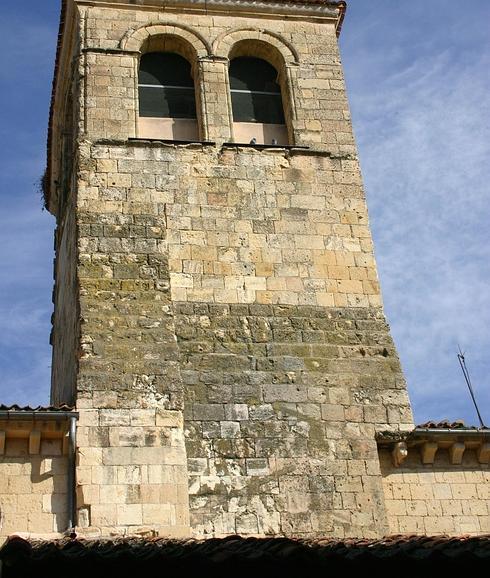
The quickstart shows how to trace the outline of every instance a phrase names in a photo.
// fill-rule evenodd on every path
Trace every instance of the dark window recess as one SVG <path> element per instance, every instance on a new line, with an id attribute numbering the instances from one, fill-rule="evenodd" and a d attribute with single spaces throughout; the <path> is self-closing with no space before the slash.
<path id="1" fill-rule="evenodd" d="M 276 83 L 277 72 L 273 66 L 263 60 L 249 57 L 240 57 L 232 60 L 229 72 L 234 122 L 253 122 L 269 124 L 285 124 L 280 85 Z"/>
<path id="2" fill-rule="evenodd" d="M 196 119 L 195 95 L 193 89 L 187 89 L 171 87 L 154 87 L 140 86 L 139 91 L 139 95 L 140 117 L 179 118 Z"/>
<path id="3" fill-rule="evenodd" d="M 141 117 L 179 118 L 196 119 L 195 93 L 194 84 L 191 75 L 191 68 L 189 62 L 179 55 L 172 53 L 148 53 L 141 56 L 139 75 L 139 113 Z"/>

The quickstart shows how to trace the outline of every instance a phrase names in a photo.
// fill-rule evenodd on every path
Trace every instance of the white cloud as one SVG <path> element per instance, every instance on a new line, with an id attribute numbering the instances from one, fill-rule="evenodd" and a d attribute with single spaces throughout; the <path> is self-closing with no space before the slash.
<path id="1" fill-rule="evenodd" d="M 490 54 L 488 46 L 488 1 L 473 1 L 470 12 L 461 21 L 461 4 L 445 0 L 402 2 L 387 0 L 350 0 L 347 19 L 342 33 L 343 51 L 368 197 L 386 308 L 407 377 L 417 420 L 464 417 L 473 423 L 475 419 L 455 355 L 458 341 L 464 349 L 484 415 L 490 422 L 490 359 L 489 182 Z M 5 149 L 1 155 L 0 226 L 0 368 L 0 402 L 46 403 L 49 386 L 50 349 L 47 343 L 51 310 L 52 264 L 52 219 L 40 210 L 33 183 L 42 173 L 53 56 L 57 22 L 39 25 L 27 14 L 18 15 L 16 22 L 9 18 L 0 19 L 2 42 L 0 77 L 4 96 L 12 102 L 12 110 L 5 109 L 0 134 Z M 24 116 L 16 116 L 20 106 Z"/>
<path id="2" fill-rule="evenodd" d="M 50 328 L 53 248 L 53 218 L 41 210 L 41 199 L 36 187 L 45 167 L 45 147 L 57 22 L 46 16 L 58 11 L 57 3 L 49 3 L 44 7 L 34 5 L 27 10 L 11 5 L 3 7 L 0 28 L 3 49 L 0 55 L 0 104 L 2 108 L 0 174 L 0 403 L 46 404 L 49 398 L 51 351 L 48 341 Z"/>
<path id="3" fill-rule="evenodd" d="M 2 193 L 0 201 L 0 286 L 0 403 L 38 404 L 47 404 L 49 397 L 51 350 L 48 342 L 50 329 L 53 245 L 53 218 L 41 210 L 40 200 L 31 189 L 30 194 L 16 192 L 10 195 Z"/>
<path id="4" fill-rule="evenodd" d="M 386 308 L 407 377 L 417 420 L 464 417 L 468 421 L 476 421 L 456 358 L 458 341 L 466 351 L 480 403 L 489 421 L 490 395 L 488 385 L 490 338 L 490 245 L 489 241 L 490 119 L 490 50 L 479 50 L 468 40 L 471 50 L 444 44 L 444 31 L 437 30 L 427 53 L 427 41 L 414 29 L 403 32 L 411 37 L 411 43 L 402 44 L 405 54 L 387 62 L 383 59 L 380 47 L 374 46 L 369 57 L 372 61 L 381 60 L 372 71 L 365 68 L 367 55 L 347 65 L 355 88 L 351 96 L 357 133 Z M 370 51 L 371 36 L 358 39 L 357 50 Z"/>

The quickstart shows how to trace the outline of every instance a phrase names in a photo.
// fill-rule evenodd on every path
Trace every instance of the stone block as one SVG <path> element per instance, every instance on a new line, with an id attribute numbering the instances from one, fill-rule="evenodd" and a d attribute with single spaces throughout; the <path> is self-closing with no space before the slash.
<path id="1" fill-rule="evenodd" d="M 52 513 L 51 508 L 51 495 L 33 494 L 32 493 L 26 494 L 21 494 L 16 495 L 14 500 L 3 500 L 1 505 L 3 512 L 11 514 L 14 512 L 19 516 L 26 515 L 30 512 L 41 512 Z"/>
<path id="2" fill-rule="evenodd" d="M 119 522 L 117 506 L 114 504 L 96 504 L 91 506 L 90 511 L 89 520 L 88 522 L 90 526 L 99 527 L 109 527 L 114 526 Z"/>
<path id="3" fill-rule="evenodd" d="M 267 459 L 263 458 L 246 458 L 246 465 L 247 475 L 254 476 L 266 476 L 271 474 L 269 464 Z"/>
<path id="4" fill-rule="evenodd" d="M 101 426 L 131 426 L 131 421 L 130 413 L 128 410 L 102 409 L 99 414 L 99 422 Z"/>
<path id="5" fill-rule="evenodd" d="M 212 421 L 217 421 L 224 420 L 225 418 L 224 406 L 220 404 L 194 404 L 193 409 L 193 416 L 195 420 Z"/>
<path id="6" fill-rule="evenodd" d="M 175 523 L 175 508 L 176 507 L 164 504 L 143 504 L 142 509 L 143 523 L 147 524 L 156 525 L 173 526 Z"/>
<path id="7" fill-rule="evenodd" d="M 77 505 L 84 506 L 99 503 L 100 487 L 97 485 L 78 485 L 76 495 L 77 493 Z"/>
<path id="8" fill-rule="evenodd" d="M 264 402 L 270 402 L 285 401 L 292 402 L 303 402 L 307 401 L 307 391 L 305 387 L 285 384 L 280 384 L 268 385 L 264 390 Z"/>
<path id="9" fill-rule="evenodd" d="M 470 500 L 475 499 L 478 497 L 476 486 L 475 484 L 464 484 L 454 483 L 451 487 L 452 493 L 454 499 L 466 500 Z"/>
<path id="10" fill-rule="evenodd" d="M 438 519 L 430 518 L 425 518 L 423 521 L 425 531 L 427 535 L 448 534 L 454 533 L 455 529 L 453 519 L 451 518 L 442 518 Z"/>
<path id="11" fill-rule="evenodd" d="M 391 489 L 394 499 L 405 500 L 410 500 L 412 497 L 410 490 L 410 485 L 401 483 L 394 483 L 390 485 Z"/>
<path id="12" fill-rule="evenodd" d="M 322 404 L 321 409 L 322 419 L 329 421 L 339 421 L 339 422 L 344 420 L 344 406 L 339 404 L 336 405 L 332 404 Z"/>
<path id="13" fill-rule="evenodd" d="M 112 484 L 105 485 L 101 485 L 99 489 L 100 495 L 100 504 L 122 504 L 126 503 L 126 495 L 127 489 L 125 485 L 120 484 L 116 485 Z"/>
<path id="14" fill-rule="evenodd" d="M 158 427 L 181 428 L 183 427 L 183 417 L 182 412 L 178 411 L 164 410 L 159 407 L 156 411 L 156 424 Z"/>
<path id="15" fill-rule="evenodd" d="M 225 439 L 228 438 L 236 438 L 240 437 L 240 423 L 236 421 L 222 421 L 220 425 L 220 431 L 221 437 Z"/>
<path id="16" fill-rule="evenodd" d="M 256 534 L 259 532 L 257 515 L 252 513 L 248 514 L 241 514 L 236 517 L 236 530 L 238 534 Z"/>
<path id="17" fill-rule="evenodd" d="M 434 498 L 433 494 L 433 490 L 432 486 L 425 484 L 419 484 L 417 485 L 410 485 L 410 492 L 412 499 L 417 500 L 417 499 L 424 500 L 429 500 Z"/>
<path id="18" fill-rule="evenodd" d="M 132 448 L 128 447 L 110 447 L 101 449 L 95 448 L 99 450 L 98 454 L 100 457 L 98 461 L 94 461 L 93 465 L 115 466 L 132 464 Z M 84 447 L 83 449 L 84 453 L 86 451 Z"/>
<path id="19" fill-rule="evenodd" d="M 152 426 L 156 425 L 156 417 L 155 410 L 151 409 L 131 409 L 130 412 L 130 422 L 131 426 Z"/>
<path id="20" fill-rule="evenodd" d="M 452 494 L 451 485 L 447 483 L 437 483 L 439 484 L 434 484 L 433 488 L 434 498 L 437 500 L 451 500 Z"/>
<path id="21" fill-rule="evenodd" d="M 115 505 L 117 513 L 117 524 L 124 526 L 128 526 L 141 525 L 143 522 L 143 506 L 140 504 L 128 504 L 120 505 Z M 147 505 L 146 507 L 151 507 Z"/>
<path id="22" fill-rule="evenodd" d="M 39 512 L 31 512 L 27 514 L 27 528 L 29 532 L 41 534 L 52 533 L 55 531 L 54 518 L 52 514 L 48 513 L 44 513 L 37 511 Z"/>

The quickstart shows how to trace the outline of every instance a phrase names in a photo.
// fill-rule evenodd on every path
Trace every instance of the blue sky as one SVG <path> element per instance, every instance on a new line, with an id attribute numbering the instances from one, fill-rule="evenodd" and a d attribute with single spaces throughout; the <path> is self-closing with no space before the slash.
<path id="1" fill-rule="evenodd" d="M 483 416 L 490 423 L 490 73 L 490 43 L 488 35 L 490 1 L 474 0 L 468 8 L 454 0 L 395 2 L 391 0 L 350 0 L 341 40 L 341 50 L 368 202 L 386 311 L 407 379 L 416 421 L 463 418 L 469 423 L 477 423 L 456 357 L 458 343 L 465 353 Z M 0 194 L 0 403 L 41 404 L 48 403 L 51 355 L 49 340 L 51 304 L 54 219 L 43 209 L 37 184 L 44 170 L 46 133 L 59 8 L 57 0 L 24 0 L 18 3 L 4 3 L 1 10 L 0 97 L 1 123 Z"/>

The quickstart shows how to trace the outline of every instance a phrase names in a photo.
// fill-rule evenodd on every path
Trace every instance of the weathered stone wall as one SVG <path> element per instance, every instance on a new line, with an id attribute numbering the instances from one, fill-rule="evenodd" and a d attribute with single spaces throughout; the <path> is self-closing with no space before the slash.
<path id="1" fill-rule="evenodd" d="M 77 238 L 76 215 L 72 201 L 71 205 L 60 218 L 55 237 L 56 254 L 55 267 L 55 287 L 53 295 L 54 311 L 51 341 L 53 351 L 51 401 L 53 405 L 63 404 L 74 405 L 76 397 L 76 387 L 80 341 L 79 310 L 78 300 L 79 296 L 77 273 Z"/>
<path id="2" fill-rule="evenodd" d="M 434 464 L 422 466 L 418 452 L 409 452 L 408 458 L 398 467 L 394 468 L 389 451 L 380 451 L 380 459 L 387 514 L 390 534 L 427 534 L 474 535 L 490 533 L 490 470 L 488 465 L 479 464 L 474 451 L 469 449 L 464 453 L 462 465 L 451 465 L 447 450 L 438 450 Z"/>
<path id="3" fill-rule="evenodd" d="M 27 439 L 17 439 L 7 438 L 5 446 L 5 453 L 0 456 L 0 542 L 15 532 L 28 532 L 46 534 L 64 532 L 67 528 L 68 517 L 67 510 L 67 458 L 62 453 L 62 440 L 41 440 L 40 453 L 36 455 L 29 455 Z"/>
<path id="4" fill-rule="evenodd" d="M 297 151 L 289 152 L 282 150 L 260 151 L 212 147 L 132 144 L 121 144 L 117 146 L 97 146 L 92 150 L 97 159 L 89 172 L 79 202 L 89 212 L 100 206 L 112 211 L 153 213 L 155 231 L 136 248 L 140 254 L 167 251 L 172 300 L 229 303 L 268 303 L 363 307 L 380 306 L 380 297 L 365 204 L 356 161 Z M 124 237 L 136 234 L 127 226 L 116 229 L 117 237 L 99 243 L 96 239 L 86 248 L 120 253 L 131 252 L 131 240 Z M 92 276 L 105 275 L 100 261 Z M 107 226 L 101 236 L 111 236 Z M 160 229 L 166 230 L 164 240 Z"/>
<path id="5" fill-rule="evenodd" d="M 86 531 L 181 534 L 272 533 L 295 535 L 379 536 L 387 530 L 374 428 L 411 429 L 412 417 L 398 359 L 383 315 L 362 186 L 350 122 L 333 22 L 166 12 L 132 7 L 121 10 L 81 5 L 79 30 L 83 51 L 74 61 L 81 75 L 76 212 L 80 335 L 76 401 L 79 412 L 79 523 Z M 129 140 L 137 134 L 137 52 L 167 34 L 192 62 L 198 90 L 201 139 L 212 143 L 181 145 Z M 291 143 L 309 148 L 258 150 L 224 144 L 233 138 L 227 84 L 227 56 L 238 42 L 261 53 L 264 44 L 280 75 Z M 55 344 L 63 343 L 65 330 L 60 322 L 55 328 Z M 60 352 L 55 371 L 60 377 L 65 363 Z"/>
<path id="6" fill-rule="evenodd" d="M 163 187 L 174 197 L 166 204 L 172 294 L 173 300 L 225 303 L 267 303 L 363 307 L 381 305 L 365 205 L 357 162 L 344 157 L 340 158 L 298 152 L 208 149 L 195 153 L 159 153 L 180 169 L 169 185 L 153 181 L 154 174 L 146 172 L 151 162 L 139 164 L 146 177 L 146 190 Z"/>
<path id="7" fill-rule="evenodd" d="M 78 139 L 82 115 L 80 105 L 83 101 L 81 90 L 80 75 L 77 66 L 73 64 L 72 52 L 77 53 L 80 49 L 80 39 L 77 32 L 67 39 L 65 49 L 59 57 L 60 64 L 67 72 L 60 76 L 58 83 L 59 94 L 52 112 L 51 141 L 49 154 L 51 166 L 56 169 L 56 175 L 46 174 L 47 182 L 52 184 L 52 198 L 50 209 L 56 216 L 57 224 L 54 241 L 55 247 L 53 305 L 54 305 L 53 324 L 50 342 L 53 347 L 51 385 L 51 401 L 52 405 L 65 404 L 72 406 L 75 404 L 81 332 L 80 332 L 79 290 L 77 274 L 78 258 L 78 227 L 76 206 L 78 181 Z M 79 31 L 80 22 L 75 13 L 69 28 Z"/>
<path id="8" fill-rule="evenodd" d="M 191 524 L 197 534 L 247 533 L 301 535 L 376 536 L 385 531 L 384 508 L 374 432 L 376 427 L 399 424 L 401 407 L 406 410 L 405 421 L 410 419 L 398 361 L 380 309 L 259 305 L 217 305 L 181 303 L 175 305 L 177 330 L 183 379 L 186 386 L 185 407 L 190 484 Z"/>
<path id="9" fill-rule="evenodd" d="M 183 394 L 171 301 L 165 228 L 158 203 L 138 204 L 111 200 L 115 190 L 120 197 L 129 185 L 129 176 L 114 169 L 118 162 L 104 154 L 105 147 L 84 148 L 77 212 L 79 223 L 78 247 L 82 344 L 78 378 L 77 407 L 80 411 L 78 434 L 79 453 L 78 482 L 80 486 L 80 524 L 86 531 L 126 533 L 151 532 L 156 527 L 159 532 L 176 536 L 188 533 L 187 473 L 183 431 Z M 124 157 L 129 153 L 121 148 Z M 108 185 L 99 188 L 95 183 Z"/>
<path id="10" fill-rule="evenodd" d="M 80 365 L 79 405 L 82 426 L 87 425 L 87 451 L 93 456 L 94 445 L 108 445 L 95 467 L 105 472 L 118 443 L 115 433 L 123 431 L 127 445 L 145 445 L 144 429 L 136 428 L 130 413 L 162 401 L 185 411 L 193 530 L 197 534 L 234 532 L 303 534 L 376 535 L 383 531 L 384 513 L 374 433 L 376 428 L 411 428 L 411 415 L 399 362 L 380 307 L 368 307 L 369 295 L 354 295 L 350 307 L 321 307 L 316 304 L 320 283 L 330 283 L 332 298 L 346 304 L 350 294 L 342 293 L 342 281 L 312 280 L 315 255 L 351 259 L 351 270 L 366 277 L 375 270 L 369 245 L 361 242 L 368 229 L 341 225 L 343 207 L 355 199 L 336 195 L 338 210 L 328 214 L 334 228 L 338 223 L 338 235 L 316 234 L 315 223 L 325 214 L 323 209 L 274 210 L 284 179 L 270 179 L 269 196 L 241 195 L 233 202 L 222 192 L 227 182 L 235 182 L 243 166 L 257 175 L 257 187 L 267 183 L 266 171 L 289 171 L 290 152 L 225 151 L 212 147 L 112 143 L 93 145 L 87 154 L 86 197 L 79 195 L 80 245 L 83 331 L 88 337 Z M 226 289 L 227 280 L 260 283 L 276 278 L 273 273 L 283 274 L 284 304 L 259 303 L 258 289 Z M 295 239 L 317 235 L 324 245 L 333 242 L 338 251 L 295 249 Z M 330 176 L 342 163 L 301 154 L 305 171 L 310 163 L 327 164 Z M 261 240 L 258 265 L 252 259 L 255 234 Z M 277 248 L 268 248 L 277 230 L 285 231 Z M 269 262 L 268 275 L 256 276 L 264 261 Z M 98 185 L 118 178 L 118 189 Z M 119 490 L 127 501 L 132 483 Z M 223 167 L 223 178 L 198 177 L 217 173 Z M 317 195 L 321 190 L 332 193 L 328 185 L 316 185 Z M 192 288 L 181 287 L 181 278 L 191 280 Z M 227 204 L 209 202 L 220 195 Z M 297 223 L 305 224 L 299 235 L 294 227 Z M 100 410 L 111 401 L 114 411 Z M 360 196 L 360 187 L 345 190 Z M 117 191 L 117 200 L 105 199 Z M 357 239 L 353 231 L 364 231 Z M 328 266 L 320 271 L 327 277 Z"/>

